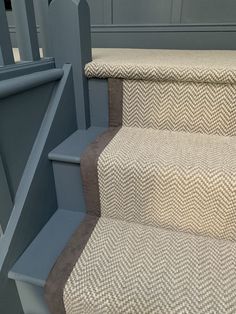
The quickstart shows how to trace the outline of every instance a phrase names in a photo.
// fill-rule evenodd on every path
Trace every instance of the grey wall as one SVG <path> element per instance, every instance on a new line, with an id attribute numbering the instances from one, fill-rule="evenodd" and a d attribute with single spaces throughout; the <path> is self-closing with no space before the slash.
<path id="1" fill-rule="evenodd" d="M 88 0 L 91 10 L 92 24 L 98 24 L 92 27 L 92 39 L 93 47 L 111 47 L 148 48 L 190 49 L 236 49 L 236 0 Z"/>
<path id="2" fill-rule="evenodd" d="M 236 0 L 88 0 L 91 10 L 92 24 L 173 24 L 178 23 L 186 24 L 198 23 L 196 24 L 221 23 L 236 23 Z"/>
<path id="3" fill-rule="evenodd" d="M 113 47 L 156 48 L 199 49 L 236 49 L 236 0 L 87 0 L 90 6 L 91 11 L 92 33 L 92 41 L 93 47 Z M 13 45 L 16 46 L 14 20 L 11 12 L 8 12 L 8 17 Z"/>

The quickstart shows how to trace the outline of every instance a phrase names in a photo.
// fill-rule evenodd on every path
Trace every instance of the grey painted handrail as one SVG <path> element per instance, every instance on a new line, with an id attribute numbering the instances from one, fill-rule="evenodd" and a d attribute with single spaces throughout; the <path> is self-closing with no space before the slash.
<path id="1" fill-rule="evenodd" d="M 15 94 L 20 93 L 25 91 L 42 85 L 47 83 L 61 79 L 63 75 L 64 71 L 61 69 L 51 69 L 53 70 L 49 70 L 38 72 L 36 72 L 32 74 L 27 75 L 2 81 L 0 81 L 0 99 L 8 97 Z"/>

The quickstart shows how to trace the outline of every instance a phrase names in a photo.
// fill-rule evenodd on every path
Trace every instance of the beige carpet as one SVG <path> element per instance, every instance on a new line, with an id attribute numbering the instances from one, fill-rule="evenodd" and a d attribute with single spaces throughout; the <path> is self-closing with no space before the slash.
<path id="1" fill-rule="evenodd" d="M 189 83 L 185 82 L 157 82 L 147 81 L 123 80 L 123 125 L 130 127 L 149 128 L 178 131 L 223 135 L 236 135 L 236 85 L 228 84 L 197 83 L 193 82 Z"/>
<path id="2" fill-rule="evenodd" d="M 236 137 L 224 137 L 147 129 L 122 127 L 122 128 L 101 154 L 98 161 L 98 169 L 101 206 L 101 215 L 107 217 L 133 222 L 200 234 L 235 240 L 236 234 Z"/>
<path id="3" fill-rule="evenodd" d="M 162 50 L 150 50 L 128 49 L 93 49 L 93 61 L 86 65 L 85 72 L 88 77 L 106 78 L 111 77 L 127 79 L 156 80 L 205 82 L 218 83 L 236 83 L 236 51 L 200 51 Z"/>
<path id="4" fill-rule="evenodd" d="M 100 218 L 98 223 L 87 245 L 70 276 L 64 290 L 64 299 L 67 313 L 74 314 L 114 314 L 123 313 L 136 314 L 140 313 L 173 314 L 231 314 L 236 313 L 235 291 L 236 283 L 235 258 L 236 254 L 236 245 L 226 241 L 219 241 L 172 232 L 123 221 Z"/>

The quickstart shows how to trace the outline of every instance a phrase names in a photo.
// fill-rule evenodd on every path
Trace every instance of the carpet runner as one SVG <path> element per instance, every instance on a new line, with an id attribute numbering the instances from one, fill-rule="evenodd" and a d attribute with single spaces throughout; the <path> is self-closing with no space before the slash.
<path id="1" fill-rule="evenodd" d="M 211 51 L 115 50 L 95 50 L 94 61 L 87 65 L 85 71 L 88 77 L 109 78 L 109 119 L 110 127 L 89 146 L 81 158 L 81 172 L 88 215 L 71 239 L 51 271 L 45 287 L 45 295 L 52 313 L 88 314 L 105 313 L 212 314 L 236 314 L 236 158 L 236 108 L 235 104 L 236 72 L 236 52 Z"/>

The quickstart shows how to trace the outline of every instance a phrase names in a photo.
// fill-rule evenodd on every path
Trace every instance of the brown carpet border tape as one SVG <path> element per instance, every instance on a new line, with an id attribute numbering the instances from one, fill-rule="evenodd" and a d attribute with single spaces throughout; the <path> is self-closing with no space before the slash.
<path id="1" fill-rule="evenodd" d="M 122 125 L 123 115 L 123 80 L 119 79 L 115 79 L 109 78 L 108 80 L 109 100 L 109 126 L 112 127 L 118 127 Z"/>
<path id="2" fill-rule="evenodd" d="M 72 236 L 65 248 L 57 260 L 49 275 L 44 289 L 45 293 L 45 298 L 49 308 L 51 314 L 62 314 L 66 313 L 63 300 L 63 294 L 64 288 L 69 277 L 75 265 L 82 253 L 97 223 L 99 218 L 87 215 L 84 220 Z"/>
<path id="3" fill-rule="evenodd" d="M 90 144 L 82 155 L 80 164 L 81 174 L 83 185 L 84 196 L 87 210 L 87 214 L 94 215 L 100 218 L 100 209 L 101 207 L 100 202 L 100 198 L 98 176 L 98 172 L 97 167 L 98 159 L 102 152 L 105 148 L 110 142 L 120 129 L 119 127 L 115 128 L 110 128 L 98 137 L 94 142 Z"/>

